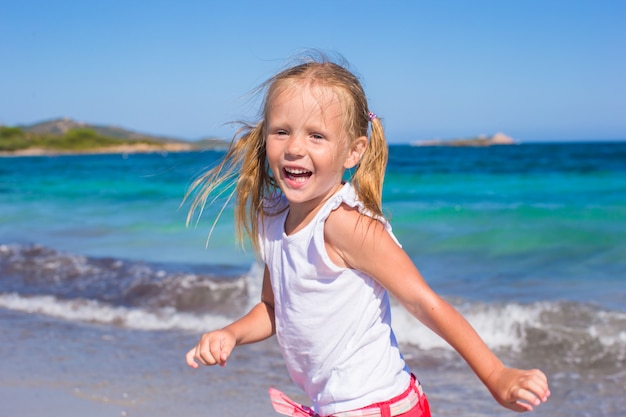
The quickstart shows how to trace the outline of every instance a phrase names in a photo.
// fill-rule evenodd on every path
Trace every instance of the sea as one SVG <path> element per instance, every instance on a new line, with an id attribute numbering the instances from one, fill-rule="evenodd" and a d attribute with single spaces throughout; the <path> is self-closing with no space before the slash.
<path id="1" fill-rule="evenodd" d="M 236 244 L 232 207 L 223 198 L 206 207 L 202 216 L 186 224 L 189 203 L 182 200 L 191 182 L 223 156 L 223 150 L 182 153 L 0 157 L 0 416 L 73 416 L 85 409 L 90 416 L 274 416 L 267 392 L 270 385 L 301 401 L 307 401 L 288 377 L 274 338 L 256 344 L 237 347 L 225 367 L 187 368 L 183 358 L 202 333 L 220 327 L 241 316 L 259 299 L 262 270 L 249 246 Z M 534 411 L 536 416 L 624 417 L 626 385 L 626 142 L 558 142 L 481 148 L 391 145 L 382 205 L 397 237 L 431 287 L 466 316 L 492 350 L 509 366 L 541 369 L 549 376 L 552 398 Z M 405 358 L 429 397 L 434 416 L 505 416 L 511 413 L 498 405 L 456 352 L 394 302 L 393 325 Z"/>

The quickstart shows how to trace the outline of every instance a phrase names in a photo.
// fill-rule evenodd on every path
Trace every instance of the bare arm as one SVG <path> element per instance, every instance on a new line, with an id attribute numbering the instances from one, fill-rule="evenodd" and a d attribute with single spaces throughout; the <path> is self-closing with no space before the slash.
<path id="1" fill-rule="evenodd" d="M 381 223 L 364 217 L 355 210 L 342 207 L 331 214 L 327 221 L 325 233 L 329 255 L 337 264 L 363 271 L 377 280 L 415 317 L 449 343 L 464 359 L 500 404 L 516 411 L 528 411 L 548 398 L 549 394 L 547 379 L 541 371 L 537 370 L 528 371 L 508 368 L 494 355 L 472 327 L 457 310 L 436 294 L 427 284 L 405 251 L 394 242 Z"/>
<path id="2" fill-rule="evenodd" d="M 275 333 L 274 298 L 267 267 L 265 267 L 261 296 L 261 301 L 257 304 L 244 316 L 220 330 L 205 333 L 195 347 L 189 350 L 186 356 L 186 362 L 190 367 L 197 368 L 198 364 L 207 365 L 219 364 L 224 367 L 234 347 L 238 345 L 258 342 L 268 338 Z"/>

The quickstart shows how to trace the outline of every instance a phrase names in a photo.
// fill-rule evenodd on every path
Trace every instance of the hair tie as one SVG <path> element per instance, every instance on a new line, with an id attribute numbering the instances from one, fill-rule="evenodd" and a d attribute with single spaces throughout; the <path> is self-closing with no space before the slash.
<path id="1" fill-rule="evenodd" d="M 378 117 L 377 116 L 376 114 L 370 111 L 369 113 L 368 111 L 368 117 L 370 121 L 370 122 L 374 120 L 374 119 Z"/>

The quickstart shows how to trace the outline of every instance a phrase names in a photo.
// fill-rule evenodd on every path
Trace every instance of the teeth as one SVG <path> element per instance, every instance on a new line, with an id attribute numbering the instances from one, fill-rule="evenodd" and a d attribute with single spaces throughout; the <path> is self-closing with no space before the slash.
<path id="1" fill-rule="evenodd" d="M 297 175 L 308 173 L 310 172 L 310 171 L 302 169 L 298 169 L 286 168 L 285 171 L 290 174 Z"/>

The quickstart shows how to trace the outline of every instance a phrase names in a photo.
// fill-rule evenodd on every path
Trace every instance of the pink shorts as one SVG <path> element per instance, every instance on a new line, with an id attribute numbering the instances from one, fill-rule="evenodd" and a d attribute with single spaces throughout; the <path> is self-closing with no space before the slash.
<path id="1" fill-rule="evenodd" d="M 428 401 L 414 375 L 412 373 L 409 387 L 401 394 L 387 401 L 377 403 L 369 405 L 360 409 L 337 413 L 328 417 L 431 417 Z M 273 388 L 269 388 L 269 392 L 273 407 L 279 413 L 293 417 L 321 417 L 309 407 L 295 402 L 288 397 L 283 393 Z"/>
<path id="2" fill-rule="evenodd" d="M 410 385 L 402 394 L 387 401 L 376 403 L 354 411 L 355 415 L 358 415 L 359 411 L 367 413 L 379 409 L 380 414 L 375 413 L 381 417 L 431 417 L 428 401 L 416 377 L 412 373 Z M 414 398 L 417 394 L 417 401 L 414 400 L 409 403 L 416 402 L 412 407 L 406 410 L 408 402 L 410 398 Z"/>

